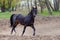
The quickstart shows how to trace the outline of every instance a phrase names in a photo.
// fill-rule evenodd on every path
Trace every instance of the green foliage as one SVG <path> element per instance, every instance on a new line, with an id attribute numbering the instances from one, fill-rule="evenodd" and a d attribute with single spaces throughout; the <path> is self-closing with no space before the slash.
<path id="1" fill-rule="evenodd" d="M 15 6 L 17 2 L 15 2 L 19 0 L 0 0 L 0 6 L 1 8 L 4 4 L 5 6 L 5 8 L 9 8 L 9 7 L 11 3 L 11 7 L 14 7 Z M 10 4 L 8 3 L 11 2 Z"/>
<path id="2" fill-rule="evenodd" d="M 8 8 L 8 0 L 5 0 L 5 8 Z"/>
<path id="3" fill-rule="evenodd" d="M 16 0 L 12 0 L 11 5 L 13 8 L 16 4 Z"/>

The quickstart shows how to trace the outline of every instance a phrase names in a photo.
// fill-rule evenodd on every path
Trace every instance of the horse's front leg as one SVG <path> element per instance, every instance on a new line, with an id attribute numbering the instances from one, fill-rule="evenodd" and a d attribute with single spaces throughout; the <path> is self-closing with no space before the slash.
<path id="1" fill-rule="evenodd" d="M 31 25 L 31 26 L 33 30 L 34 31 L 33 36 L 35 36 L 35 29 L 34 25 Z"/>
<path id="2" fill-rule="evenodd" d="M 24 26 L 23 32 L 22 33 L 22 37 L 25 31 L 27 26 Z"/>

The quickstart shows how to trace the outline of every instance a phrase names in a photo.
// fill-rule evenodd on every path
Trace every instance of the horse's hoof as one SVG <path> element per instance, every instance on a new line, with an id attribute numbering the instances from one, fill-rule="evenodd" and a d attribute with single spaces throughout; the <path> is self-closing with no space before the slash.
<path id="1" fill-rule="evenodd" d="M 32 35 L 35 36 L 35 34 Z"/>

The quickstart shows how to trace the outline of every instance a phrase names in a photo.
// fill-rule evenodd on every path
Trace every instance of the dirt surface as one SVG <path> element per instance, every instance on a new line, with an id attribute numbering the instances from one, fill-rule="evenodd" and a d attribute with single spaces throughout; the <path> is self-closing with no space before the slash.
<path id="1" fill-rule="evenodd" d="M 37 16 L 35 19 L 35 24 L 34 25 L 36 29 L 36 35 L 35 36 L 31 35 L 33 34 L 33 29 L 31 27 L 27 27 L 26 32 L 25 30 L 24 36 L 21 36 L 23 29 L 24 26 L 22 25 L 18 25 L 16 28 L 16 32 L 18 33 L 13 33 L 12 35 L 10 34 L 11 30 L 9 19 L 0 19 L 0 40 L 60 40 L 60 16 L 46 16 L 48 17 L 42 16 Z"/>

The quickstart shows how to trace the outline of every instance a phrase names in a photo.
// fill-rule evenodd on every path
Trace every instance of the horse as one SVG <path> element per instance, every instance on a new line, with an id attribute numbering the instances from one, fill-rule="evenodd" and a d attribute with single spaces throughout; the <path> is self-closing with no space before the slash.
<path id="1" fill-rule="evenodd" d="M 16 30 L 15 29 L 18 24 L 20 24 L 24 26 L 23 32 L 22 33 L 22 37 L 25 31 L 27 26 L 30 26 L 33 30 L 34 31 L 33 36 L 35 36 L 35 30 L 36 30 L 34 26 L 34 21 L 37 14 L 37 7 L 32 7 L 31 11 L 25 16 L 24 16 L 21 14 L 12 14 L 10 18 L 10 23 L 12 28 L 11 33 L 12 35 L 13 31 L 16 32 Z"/>

